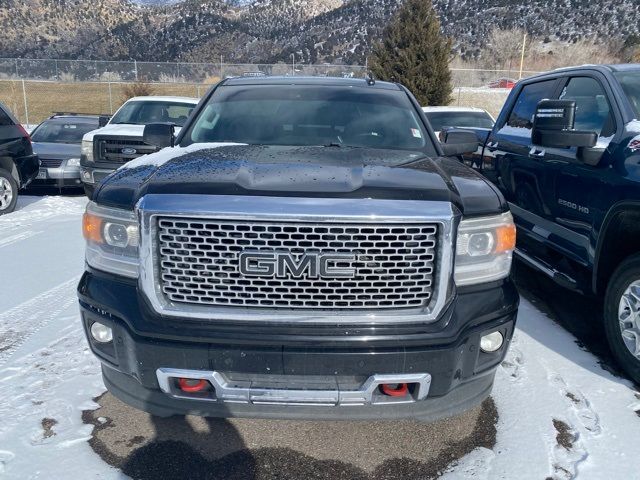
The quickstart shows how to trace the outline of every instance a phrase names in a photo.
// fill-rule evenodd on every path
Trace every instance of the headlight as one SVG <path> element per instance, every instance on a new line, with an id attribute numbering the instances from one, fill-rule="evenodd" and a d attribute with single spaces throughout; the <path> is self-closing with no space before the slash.
<path id="1" fill-rule="evenodd" d="M 93 148 L 93 141 L 91 140 L 85 140 L 83 139 L 81 143 L 81 155 L 88 161 L 94 161 Z"/>
<path id="2" fill-rule="evenodd" d="M 80 165 L 80 159 L 78 158 L 70 158 L 69 160 L 68 158 L 66 165 L 72 167 L 76 167 Z"/>
<path id="3" fill-rule="evenodd" d="M 484 217 L 462 220 L 458 229 L 454 278 L 458 286 L 469 285 L 493 281 L 507 277 L 510 272 L 512 260 L 512 254 L 515 247 L 516 231 L 511 214 L 507 212 L 498 216 Z"/>
<path id="4" fill-rule="evenodd" d="M 93 202 L 88 203 L 83 219 L 83 234 L 87 243 L 86 250 L 86 260 L 89 265 L 97 269 L 129 277 L 137 277 L 139 261 L 138 249 L 139 241 L 139 226 L 135 214 L 131 211 L 100 206 Z"/>

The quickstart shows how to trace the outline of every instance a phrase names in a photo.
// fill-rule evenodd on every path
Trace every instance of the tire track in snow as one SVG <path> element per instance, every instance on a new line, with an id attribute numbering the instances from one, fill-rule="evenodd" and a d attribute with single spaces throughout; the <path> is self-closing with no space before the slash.
<path id="1" fill-rule="evenodd" d="M 0 234 L 5 238 L 17 232 L 21 232 L 43 222 L 56 217 L 67 216 L 76 217 L 84 212 L 86 201 L 84 198 L 80 199 L 61 197 L 42 197 L 41 199 L 9 214 L 4 215 L 0 217 Z"/>
<path id="2" fill-rule="evenodd" d="M 516 382 L 520 382 L 525 374 L 524 369 L 525 363 L 523 351 L 518 346 L 519 340 L 517 331 L 512 338 L 507 355 L 501 364 L 501 368 L 509 375 L 511 381 Z"/>
<path id="3" fill-rule="evenodd" d="M 10 236 L 0 239 L 0 248 L 7 246 L 26 239 L 30 238 L 44 232 L 40 231 L 25 231 L 25 232 Z"/>
<path id="4" fill-rule="evenodd" d="M 0 314 L 0 365 L 4 365 L 16 350 L 35 333 L 68 308 L 76 301 L 75 288 L 81 276 L 77 276 L 5 312 Z"/>

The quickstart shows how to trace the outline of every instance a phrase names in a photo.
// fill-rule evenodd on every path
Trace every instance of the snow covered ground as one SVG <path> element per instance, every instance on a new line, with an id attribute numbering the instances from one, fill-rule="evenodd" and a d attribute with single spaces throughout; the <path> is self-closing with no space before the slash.
<path id="1" fill-rule="evenodd" d="M 93 426 L 82 424 L 81 410 L 97 406 L 91 399 L 104 392 L 98 364 L 89 351 L 81 330 L 74 288 L 83 269 L 83 243 L 80 230 L 80 219 L 86 200 L 82 198 L 21 196 L 16 212 L 0 218 L 0 415 L 0 477 L 14 479 L 124 478 L 122 474 L 102 461 L 88 445 Z M 615 377 L 601 368 L 593 355 L 577 346 L 573 337 L 528 302 L 522 301 L 518 329 L 506 360 L 499 370 L 493 396 L 499 413 L 497 446 L 492 450 L 478 448 L 451 467 L 444 475 L 447 480 L 464 479 L 627 479 L 640 478 L 640 457 L 637 453 L 640 425 L 640 396 L 628 381 Z"/>

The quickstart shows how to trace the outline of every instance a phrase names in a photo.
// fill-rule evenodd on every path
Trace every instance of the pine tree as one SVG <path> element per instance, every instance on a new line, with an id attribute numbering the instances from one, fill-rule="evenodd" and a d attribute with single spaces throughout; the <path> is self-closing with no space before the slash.
<path id="1" fill-rule="evenodd" d="M 384 31 L 382 41 L 375 45 L 369 63 L 375 78 L 398 82 L 406 86 L 423 106 L 432 105 L 447 105 L 451 99 L 451 73 L 449 67 L 449 59 L 451 52 L 451 40 L 444 37 L 441 32 L 439 20 L 430 0 L 406 0 Z"/>

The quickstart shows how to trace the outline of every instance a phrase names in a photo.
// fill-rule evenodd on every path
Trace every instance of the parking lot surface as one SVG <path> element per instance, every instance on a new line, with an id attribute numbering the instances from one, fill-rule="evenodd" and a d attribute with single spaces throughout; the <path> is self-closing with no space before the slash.
<path id="1" fill-rule="evenodd" d="M 640 458 L 628 452 L 640 436 L 640 395 L 634 385 L 619 375 L 598 333 L 598 303 L 578 302 L 573 296 L 526 268 L 516 268 L 516 280 L 523 294 L 517 328 L 505 362 L 498 369 L 492 399 L 480 408 L 430 425 L 413 422 L 307 422 L 181 417 L 159 419 L 125 406 L 105 391 L 98 363 L 89 350 L 80 325 L 75 288 L 83 268 L 83 245 L 79 223 L 86 202 L 85 198 L 56 196 L 21 197 L 17 211 L 0 219 L 0 256 L 4 274 L 0 279 L 0 471 L 8 479 L 49 478 L 153 479 L 192 478 L 215 479 L 417 479 L 442 478 L 446 480 L 543 479 L 565 480 L 569 479 L 636 478 L 640 467 Z"/>
<path id="2" fill-rule="evenodd" d="M 136 479 L 169 478 L 183 478 L 186 471 L 195 478 L 317 479 L 423 479 L 436 477 L 452 462 L 478 447 L 492 448 L 495 442 L 496 407 L 490 399 L 482 406 L 460 416 L 431 424 L 412 422 L 332 422 L 225 419 L 207 419 L 199 417 L 183 417 L 161 418 L 151 416 L 126 406 L 108 393 L 96 400 L 102 407 L 84 413 L 84 420 L 96 426 L 90 446 L 106 461 Z"/>

